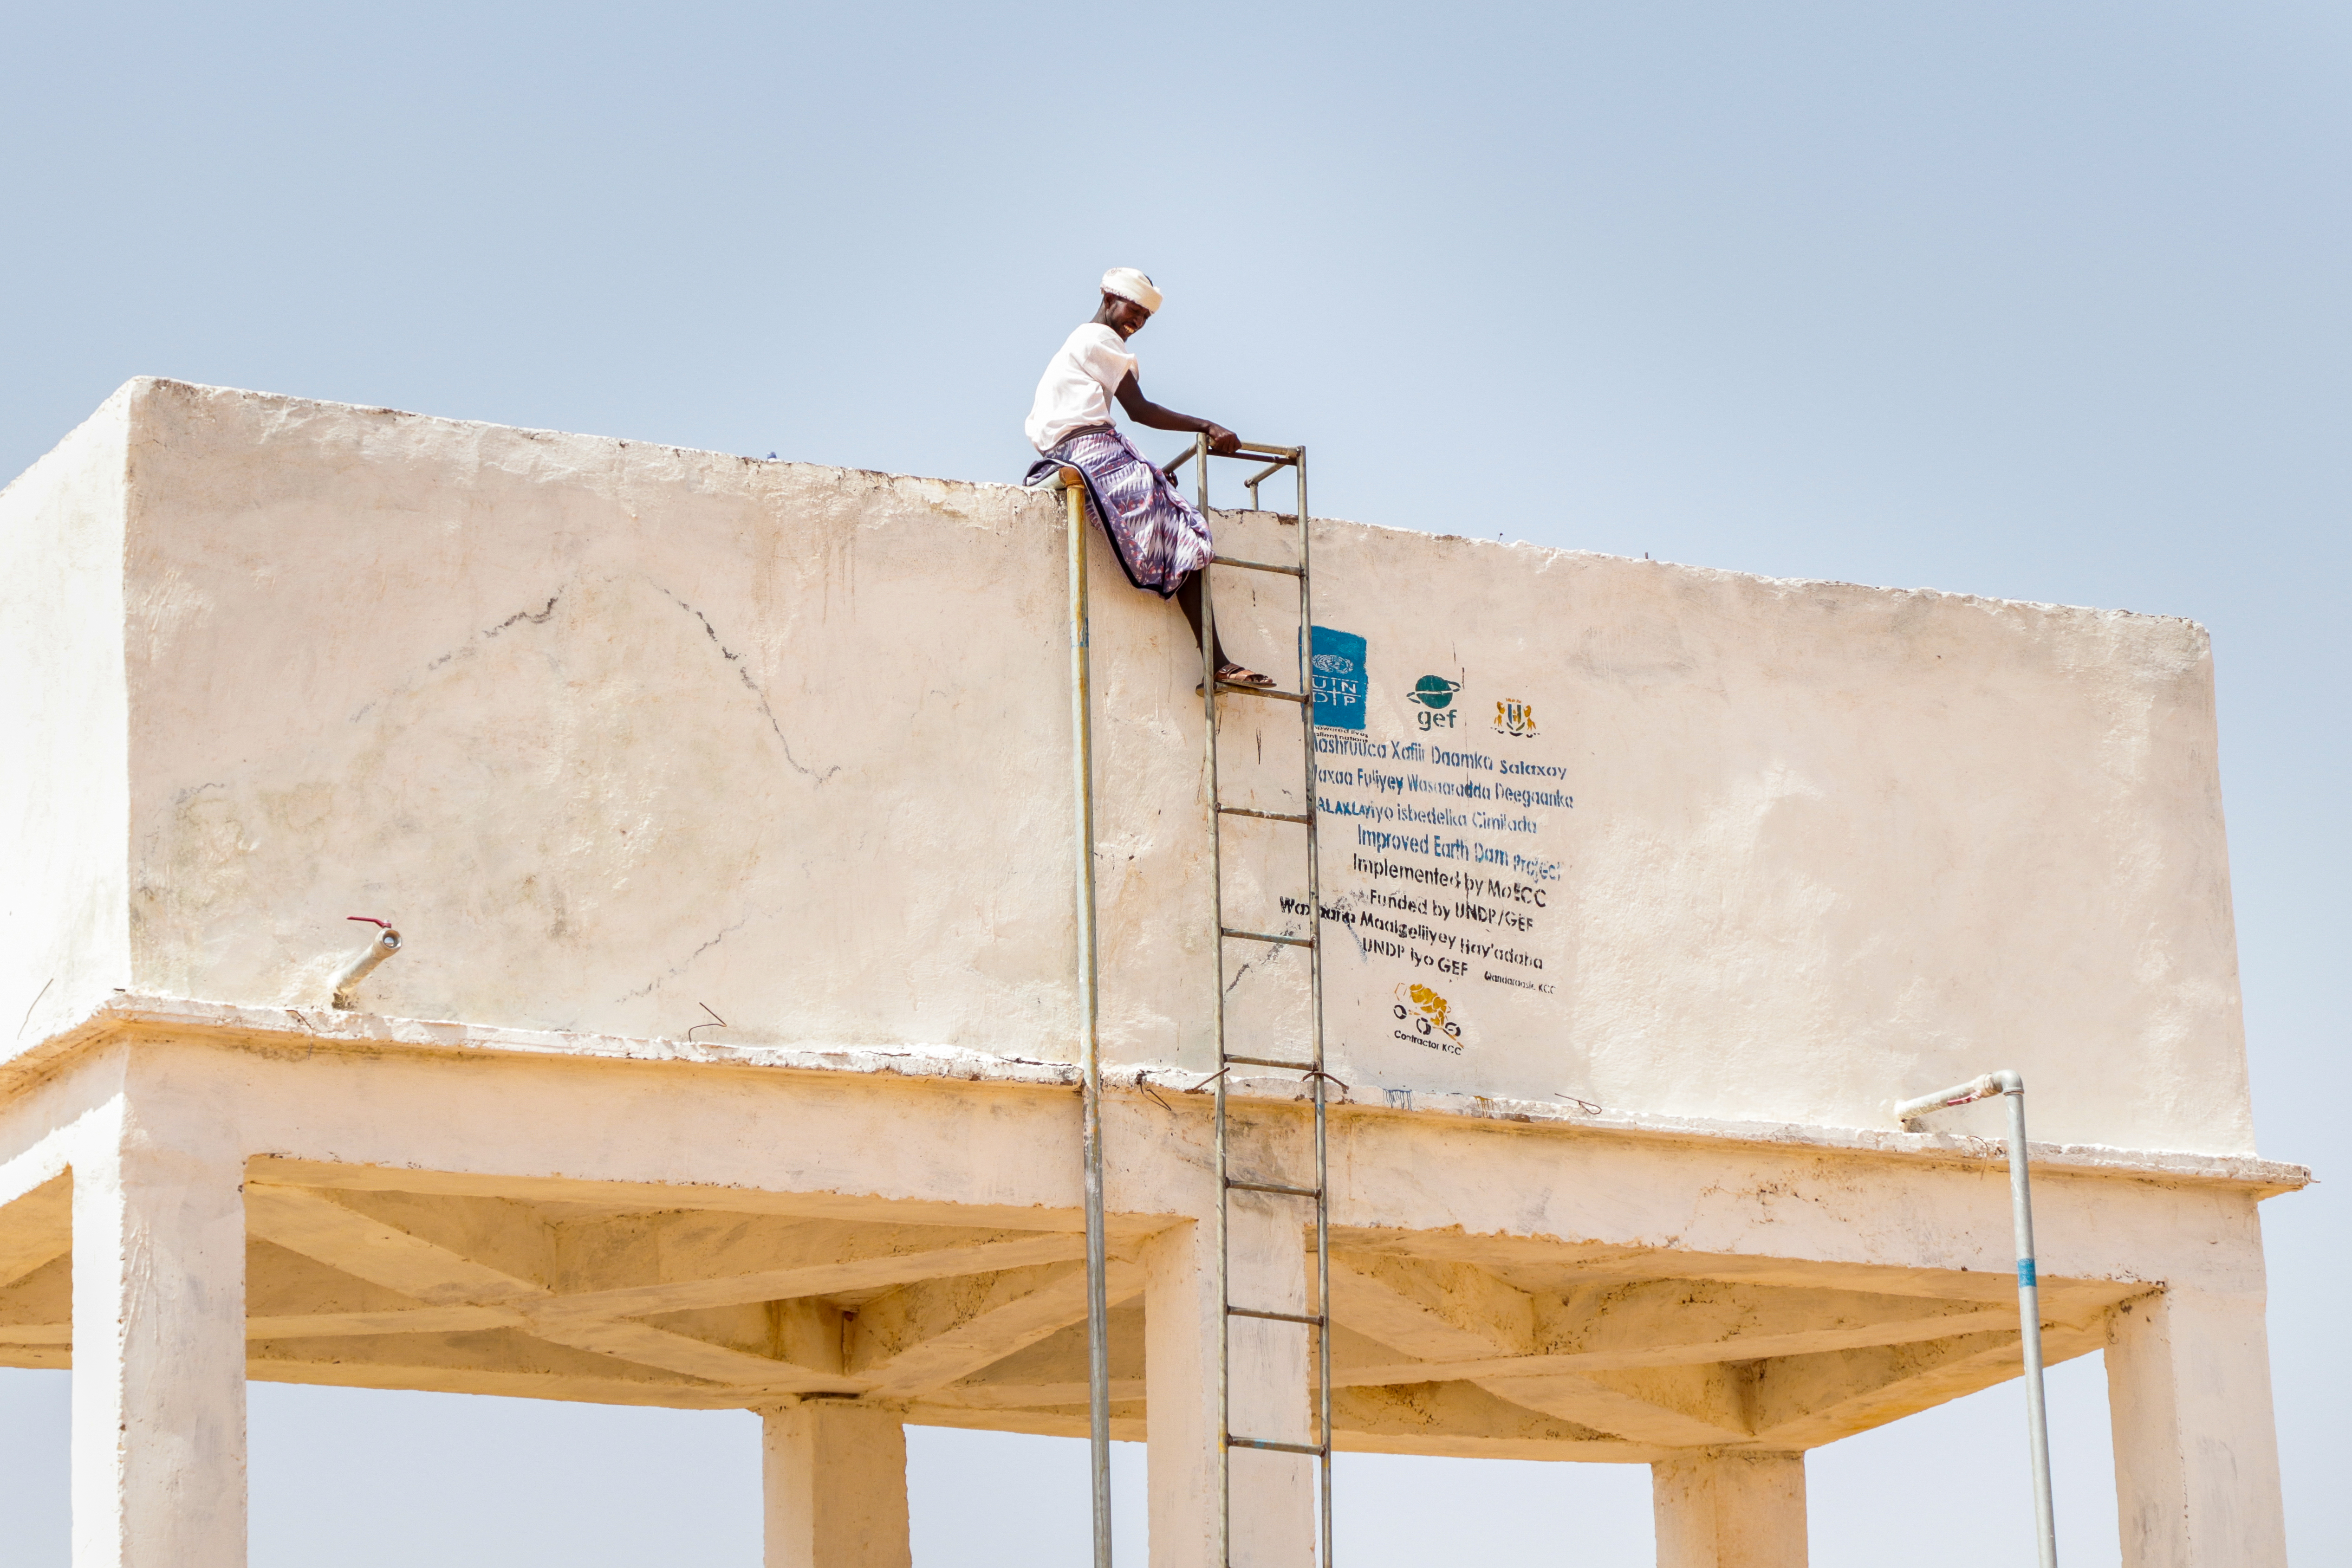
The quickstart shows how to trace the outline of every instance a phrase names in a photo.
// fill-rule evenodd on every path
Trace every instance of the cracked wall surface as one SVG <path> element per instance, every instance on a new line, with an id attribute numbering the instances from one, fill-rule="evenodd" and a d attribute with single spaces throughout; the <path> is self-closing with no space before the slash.
<path id="1" fill-rule="evenodd" d="M 408 946 L 363 985 L 363 1006 L 390 1015 L 709 1043 L 934 1044 L 1062 1060 L 1073 1037 L 1064 543 L 1057 500 L 1020 492 L 142 381 L 5 494 L 14 664 L 48 673 L 13 700 L 47 747 L 7 758 L 9 877 L 48 900 L 0 963 L 21 1051 L 117 987 L 227 1002 L 313 1006 L 374 915 L 398 924 Z M 1589 1102 L 1670 1115 L 1873 1127 L 1898 1096 L 2007 1065 L 2032 1084 L 2037 1137 L 2146 1149 L 2252 1151 L 2207 645 L 2200 628 L 2166 618 L 1804 582 L 1318 521 L 1316 621 L 1368 639 L 1370 733 L 1412 733 L 1423 672 L 1528 703 L 1575 804 L 1554 814 L 1541 995 L 1442 982 L 1461 1049 L 1426 1050 L 1388 1021 L 1388 979 L 1355 923 L 1329 925 L 1336 1070 L 1359 1085 Z M 1199 1064 L 1210 1051 L 1198 663 L 1174 611 L 1129 589 L 1097 540 L 1093 580 L 1105 1047 L 1116 1061 Z M 1296 722 L 1237 716 L 1223 740 L 1237 788 L 1274 810 L 1296 799 Z M 1219 581 L 1219 610 L 1244 659 L 1283 670 L 1295 622 L 1284 582 Z M 1235 907 L 1299 929 L 1278 837 L 1241 831 L 1229 846 Z M 1227 979 L 1272 1040 L 1297 1021 L 1297 957 L 1245 954 Z M 1286 559 L 1294 528 L 1262 513 L 1218 518 L 1229 549 Z M 1325 821 L 1327 876 L 1360 854 L 1355 821 Z"/>

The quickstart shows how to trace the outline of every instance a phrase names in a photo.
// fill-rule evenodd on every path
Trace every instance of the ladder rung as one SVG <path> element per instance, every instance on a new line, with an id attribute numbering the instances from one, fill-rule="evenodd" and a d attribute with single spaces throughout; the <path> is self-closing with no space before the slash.
<path id="1" fill-rule="evenodd" d="M 1277 1184 L 1250 1182 L 1228 1178 L 1224 1185 L 1228 1189 L 1260 1192 L 1317 1199 L 1323 1196 L 1319 1187 L 1300 1187 Z"/>
<path id="2" fill-rule="evenodd" d="M 1255 1449 L 1290 1453 L 1317 1457 L 1324 1456 L 1325 1450 L 1322 1446 L 1247 1438 L 1227 1434 L 1226 1440 L 1227 1446 Z"/>
<path id="3" fill-rule="evenodd" d="M 1222 814 L 1232 815 L 1304 825 L 1307 824 L 1310 819 L 1305 814 L 1269 812 L 1247 809 L 1219 806 L 1217 810 Z"/>
<path id="4" fill-rule="evenodd" d="M 1228 1306 L 1224 1309 L 1228 1315 L 1316 1326 L 1321 1326 L 1325 1321 L 1320 1314 L 1303 1314 Z"/>
<path id="5" fill-rule="evenodd" d="M 1282 574 L 1303 578 L 1305 574 L 1303 568 L 1219 556 L 1212 558 L 1212 565 Z"/>
<path id="6" fill-rule="evenodd" d="M 1231 938 L 1254 940 L 1311 948 L 1316 945 L 1313 939 L 1261 933 L 1220 926 L 1221 936 Z"/>
<path id="7" fill-rule="evenodd" d="M 1305 703 L 1307 699 L 1299 694 L 1268 687 L 1256 686 L 1220 680 L 1217 684 L 1217 690 L 1222 691 L 1295 703 Z"/>
<path id="8" fill-rule="evenodd" d="M 1227 1055 L 1221 1059 L 1223 1064 L 1254 1065 L 1310 1073 L 1318 1070 L 1313 1064 L 1271 1059 L 1263 1059 L 1234 1055 Z"/>

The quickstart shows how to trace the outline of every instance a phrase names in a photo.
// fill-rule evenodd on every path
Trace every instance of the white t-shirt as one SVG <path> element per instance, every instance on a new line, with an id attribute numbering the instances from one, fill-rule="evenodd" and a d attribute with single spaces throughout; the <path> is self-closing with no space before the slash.
<path id="1" fill-rule="evenodd" d="M 1037 387 L 1032 410 L 1024 423 L 1024 433 L 1037 451 L 1045 452 L 1061 442 L 1070 431 L 1086 425 L 1111 423 L 1114 392 L 1126 377 L 1137 370 L 1138 359 L 1125 350 L 1124 341 L 1113 329 L 1095 321 L 1077 327 L 1049 361 Z"/>

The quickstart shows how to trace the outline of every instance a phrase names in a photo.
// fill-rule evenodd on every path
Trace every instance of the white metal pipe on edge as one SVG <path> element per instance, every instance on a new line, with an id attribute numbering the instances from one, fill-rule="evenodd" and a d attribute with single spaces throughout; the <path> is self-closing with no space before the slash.
<path id="1" fill-rule="evenodd" d="M 1329 1270 L 1329 1178 L 1321 930 L 1315 716 L 1312 652 L 1311 540 L 1305 447 L 1295 453 L 1300 599 L 1299 656 L 1302 737 L 1306 753 L 1303 811 L 1307 818 L 1308 930 L 1317 945 L 1309 950 L 1310 999 L 1313 1058 L 1313 1109 L 1318 1197 L 1316 1201 L 1317 1274 L 1317 1413 L 1318 1455 L 1318 1549 L 1324 1568 L 1334 1563 L 1333 1524 L 1332 1346 Z"/>
<path id="2" fill-rule="evenodd" d="M 1067 513 L 1075 818 L 1075 884 L 1079 1010 L 1079 1054 L 1083 1082 L 1083 1134 L 1093 1547 L 1095 1568 L 1110 1568 L 1112 1558 L 1108 1350 L 1107 1263 L 1101 1141 L 1101 1088 L 1097 1042 L 1097 987 L 1091 736 L 1087 515 L 1083 481 L 1075 470 L 1062 469 Z"/>
<path id="3" fill-rule="evenodd" d="M 1205 566 L 1202 570 L 1200 644 L 1202 662 L 1204 777 L 1209 791 L 1207 873 L 1212 899 L 1214 991 L 1211 997 L 1219 1070 L 1214 1078 L 1212 1119 L 1216 1188 L 1214 1248 L 1219 1326 L 1213 1337 L 1218 1447 L 1218 1521 L 1213 1568 L 1232 1568 L 1230 1266 L 1228 1106 L 1227 1040 L 1225 1028 L 1222 886 L 1222 821 L 1216 810 L 1218 782 L 1216 624 L 1211 573 Z M 1210 516 L 1208 439 L 1204 432 L 1196 434 L 1192 460 L 1196 465 L 1198 508 L 1204 520 Z"/>
<path id="4" fill-rule="evenodd" d="M 1999 1095 L 2005 1099 L 2008 1115 L 2008 1153 L 2032 1469 L 2033 1479 L 2040 1568 L 2056 1568 L 2057 1561 L 2036 1262 L 2032 1218 L 2023 1084 L 2020 1074 L 2004 1069 L 1945 1091 L 1901 1103 L 1894 1108 L 1896 1119 L 1906 1124 L 1928 1113 Z"/>

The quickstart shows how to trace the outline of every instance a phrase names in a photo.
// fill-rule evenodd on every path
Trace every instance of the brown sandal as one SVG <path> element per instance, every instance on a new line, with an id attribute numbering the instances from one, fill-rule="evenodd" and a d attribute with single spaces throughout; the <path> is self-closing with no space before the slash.
<path id="1" fill-rule="evenodd" d="M 1273 678 L 1230 661 L 1218 667 L 1217 678 L 1220 685 L 1234 685 L 1262 689 L 1272 689 L 1276 684 Z M 1195 692 L 1198 695 L 1202 688 L 1196 685 Z"/>

